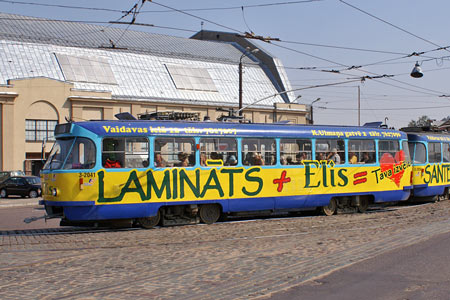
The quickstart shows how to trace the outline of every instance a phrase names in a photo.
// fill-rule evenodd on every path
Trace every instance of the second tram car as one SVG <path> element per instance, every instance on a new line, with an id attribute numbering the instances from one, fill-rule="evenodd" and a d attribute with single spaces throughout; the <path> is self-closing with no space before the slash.
<path id="1" fill-rule="evenodd" d="M 405 128 L 401 130 L 407 131 L 411 156 L 413 164 L 413 173 L 412 177 L 413 189 L 411 196 L 411 200 L 433 200 L 437 198 L 444 200 L 449 200 L 450 178 L 450 134 L 430 131 L 419 130 L 419 128 Z"/>
<path id="2" fill-rule="evenodd" d="M 333 215 L 338 208 L 350 208 L 363 212 L 369 204 L 406 200 L 410 197 L 412 167 L 410 162 L 407 136 L 404 132 L 379 128 L 209 122 L 120 120 L 77 122 L 57 125 L 55 132 L 56 142 L 41 173 L 43 184 L 43 203 L 49 216 L 62 219 L 62 224 L 68 225 L 81 222 L 97 222 L 103 220 L 129 220 L 149 229 L 159 223 L 163 225 L 194 223 L 198 222 L 213 223 L 222 215 L 260 212 L 295 211 L 319 208 L 327 215 Z"/>

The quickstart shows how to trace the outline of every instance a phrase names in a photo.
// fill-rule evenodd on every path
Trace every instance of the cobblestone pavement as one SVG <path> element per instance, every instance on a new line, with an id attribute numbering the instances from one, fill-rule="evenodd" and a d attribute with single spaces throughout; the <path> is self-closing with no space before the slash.
<path id="1" fill-rule="evenodd" d="M 364 214 L 343 214 L 330 217 L 318 216 L 261 219 L 218 223 L 211 225 L 198 225 L 158 228 L 150 230 L 131 229 L 127 230 L 103 230 L 55 229 L 0 232 L 0 299 L 129 299 L 133 298 L 152 299 L 247 299 L 264 298 L 273 293 L 284 290 L 351 264 L 403 246 L 410 245 L 450 231 L 450 200 L 425 205 L 392 207 L 372 210 Z"/>
<path id="2" fill-rule="evenodd" d="M 10 197 L 8 198 L 0 198 L 0 208 L 15 207 L 32 206 L 36 206 L 42 198 L 41 197 L 35 198 L 26 198 L 14 197 Z"/>

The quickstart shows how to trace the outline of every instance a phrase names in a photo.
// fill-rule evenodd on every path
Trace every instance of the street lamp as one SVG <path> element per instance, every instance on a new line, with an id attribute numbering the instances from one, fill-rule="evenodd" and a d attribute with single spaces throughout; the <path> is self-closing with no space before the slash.
<path id="1" fill-rule="evenodd" d="M 247 47 L 245 51 L 241 56 L 239 62 L 239 115 L 241 118 L 242 114 L 243 101 L 242 97 L 243 93 L 242 82 L 242 78 L 243 68 L 242 59 L 250 54 L 258 52 L 259 50 L 260 49 L 256 48 L 250 51 L 250 47 Z"/>
<path id="2" fill-rule="evenodd" d="M 316 101 L 317 102 L 321 100 L 321 98 L 317 98 L 317 99 L 312 102 L 311 101 L 310 108 L 311 124 L 314 124 L 313 117 L 313 105 Z"/>
<path id="3" fill-rule="evenodd" d="M 298 101 L 299 100 L 301 100 L 299 99 L 303 96 L 302 95 L 298 95 L 294 100 L 290 102 L 292 104 Z"/>
<path id="4" fill-rule="evenodd" d="M 419 78 L 423 77 L 423 72 L 421 68 L 419 63 L 417 61 L 410 75 L 411 77 L 415 78 Z"/>

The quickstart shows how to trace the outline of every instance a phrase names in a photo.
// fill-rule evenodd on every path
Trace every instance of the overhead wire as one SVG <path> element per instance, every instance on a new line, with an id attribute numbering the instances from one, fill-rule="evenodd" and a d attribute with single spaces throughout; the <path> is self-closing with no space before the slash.
<path id="1" fill-rule="evenodd" d="M 168 8 L 172 11 L 180 12 L 199 19 L 209 22 L 218 26 L 236 31 L 242 33 L 242 31 L 237 30 L 233 28 L 202 18 L 185 12 L 181 10 L 169 7 L 159 3 L 153 2 L 152 3 Z M 345 65 L 326 59 L 297 50 L 294 50 L 295 52 L 328 62 L 342 66 L 346 66 Z M 441 93 L 433 90 L 415 86 L 400 81 L 396 81 L 402 84 L 406 84 L 415 88 L 423 89 L 434 92 Z M 415 92 L 420 92 L 420 91 L 408 89 L 399 86 L 391 85 L 392 86 L 403 89 Z M 448 51 L 447 47 L 442 47 L 436 44 L 432 44 L 440 47 L 441 48 L 435 50 L 444 50 Z M 313 1 L 290 1 L 293 2 L 298 2 L 296 3 L 305 2 L 314 2 L 319 0 Z M 373 80 L 380 83 L 387 84 L 377 80 Z M 293 50 L 289 48 L 280 46 L 280 47 L 291 50 Z M 4 0 L 0 0 L 0 2 L 9 2 Z M 344 1 L 340 1 L 346 4 L 349 4 Z M 436 95 L 428 93 L 430 95 L 436 96 Z M 11 2 L 18 2 L 16 1 L 8 1 Z M 382 75 L 375 75 L 378 76 L 384 76 Z M 362 69 L 357 71 L 363 71 Z M 272 4 L 275 5 L 276 3 Z M 173 29 L 177 30 L 176 28 Z M 238 7 L 241 8 L 243 7 Z M 124 11 L 119 11 L 122 12 Z M 437 58 L 432 58 L 435 59 Z"/>
<path id="2" fill-rule="evenodd" d="M 402 111 L 409 110 L 419 110 L 430 109 L 449 108 L 450 106 L 450 105 L 444 105 L 442 106 L 437 106 L 417 107 L 402 107 L 376 108 L 364 109 L 362 108 L 359 110 L 364 111 L 385 111 L 390 110 L 388 111 L 394 110 L 398 110 Z M 327 109 L 330 109 L 340 111 L 356 111 L 359 109 L 357 108 L 349 108 L 331 107 L 327 107 Z"/>
<path id="3" fill-rule="evenodd" d="M 156 5 L 161 6 L 186 15 L 193 17 L 198 19 L 215 25 L 226 29 L 232 30 L 239 33 L 243 34 L 244 32 L 234 28 L 220 24 L 216 22 L 203 18 L 178 9 L 170 7 L 166 5 L 159 3 L 155 1 L 151 1 L 151 3 Z"/>
<path id="4" fill-rule="evenodd" d="M 449 52 L 448 47 L 443 47 L 429 40 L 415 34 L 392 23 L 382 19 L 372 14 L 357 7 L 342 0 L 338 0 L 342 3 L 371 17 L 386 24 L 395 28 L 401 31 L 419 39 L 435 46 L 440 48 L 441 49 L 446 51 Z"/>
<path id="5" fill-rule="evenodd" d="M 390 59 L 367 64 L 350 66 L 353 69 L 358 68 L 364 66 L 379 65 L 388 62 L 412 56 L 412 54 L 407 54 L 398 52 L 394 52 L 378 50 L 365 49 L 359 48 L 343 47 L 339 46 L 318 44 L 308 43 L 289 41 L 278 41 L 284 43 L 300 44 L 320 47 L 324 47 L 349 50 L 371 52 L 378 53 L 395 54 L 399 54 L 404 55 L 403 57 Z M 145 26 L 173 30 L 184 31 L 193 33 L 198 31 L 181 28 L 161 26 L 150 24 L 131 22 L 134 26 Z M 64 20 L 47 20 L 50 21 L 79 22 L 83 23 L 102 24 L 123 24 L 128 25 L 127 30 L 131 23 L 123 22 L 111 21 L 107 22 L 97 21 L 86 21 Z M 440 48 L 422 52 L 419 52 L 419 54 L 423 54 L 428 52 L 441 50 L 446 49 L 450 46 L 445 47 L 440 47 Z M 420 61 L 426 61 L 438 59 L 443 59 L 440 57 L 433 57 L 428 59 Z M 336 73 L 341 70 L 320 70 L 326 72 L 328 71 Z M 315 69 L 318 67 L 308 67 L 306 68 L 300 68 L 303 69 Z M 118 19 L 120 20 L 131 12 L 127 10 L 127 14 Z M 305 51 L 301 54 L 308 55 Z M 71 9 L 71 6 L 64 6 Z M 119 12 L 119 10 L 114 10 L 112 11 Z M 311 57 L 318 58 L 317 56 L 313 56 Z M 27 2 L 28 5 L 32 3 Z M 13 1 L 6 1 L 9 2 L 15 2 Z M 6 18 L 0 18 L 1 19 L 8 19 Z M 78 8 L 77 6 L 72 8 Z M 349 70 L 347 68 L 343 70 Z M 0 0 L 1 1 L 5 1 L 7 0 Z M 37 21 L 42 21 L 40 20 L 34 20 Z M 324 69 L 327 67 L 322 67 Z"/>
<path id="6" fill-rule="evenodd" d="M 376 53 L 386 54 L 401 55 L 408 55 L 408 53 L 397 52 L 380 50 L 368 49 L 360 48 L 348 47 L 333 45 L 320 44 L 303 42 L 293 41 L 280 40 L 279 42 L 290 44 L 296 44 L 309 46 L 320 47 L 336 49 L 349 50 L 354 51 L 358 51 Z"/>
<path id="7" fill-rule="evenodd" d="M 19 21 L 34 22 L 63 22 L 72 23 L 95 24 L 104 24 L 108 25 L 117 24 L 123 24 L 127 25 L 130 23 L 128 22 L 119 23 L 119 21 L 104 21 L 82 20 L 75 20 L 53 19 L 42 19 L 36 18 L 38 19 L 22 19 Z M 197 30 L 192 30 L 181 28 L 164 26 L 154 25 L 155 24 L 139 23 L 136 22 L 131 25 L 137 26 L 141 26 L 158 28 L 165 29 L 180 31 L 190 32 L 194 33 L 199 31 Z M 17 21 L 17 18 L 7 17 L 0 17 L 0 21 L 5 20 Z M 73 36 L 82 35 L 87 32 L 79 34 L 69 35 L 62 36 L 65 37 L 69 37 Z M 86 33 L 91 33 L 101 31 L 104 29 L 99 29 L 101 30 L 95 30 Z M 107 28 L 112 26 L 106 26 Z M 121 16 L 118 20 L 122 18 Z"/>
<path id="8" fill-rule="evenodd" d="M 277 46 L 288 50 L 294 51 L 301 54 L 315 58 L 321 60 L 332 63 L 336 65 L 339 65 L 343 67 L 349 67 L 345 65 L 331 60 L 326 59 L 307 53 L 306 52 L 279 45 L 275 45 Z M 409 89 L 405 89 L 407 90 L 415 92 L 421 92 L 419 91 Z M 415 85 L 409 85 L 419 89 L 422 87 L 413 86 Z M 442 95 L 446 93 L 444 93 L 433 91 L 436 92 L 438 94 Z M 402 87 L 391 85 L 391 86 L 399 88 L 403 88 Z M 122 16 L 119 20 L 123 18 L 125 16 Z M 322 70 L 320 71 L 324 71 L 326 70 Z M 427 93 L 428 95 L 430 94 L 428 93 Z M 151 2 L 154 3 L 156 2 Z"/>
<path id="9" fill-rule="evenodd" d="M 350 66 L 345 65 L 337 62 L 322 58 L 308 53 L 287 47 L 275 44 L 276 43 L 268 43 L 278 47 L 298 53 L 311 57 L 338 65 L 349 68 Z M 448 94 L 449 93 L 445 93 L 425 88 L 424 88 L 407 83 L 391 78 L 390 79 L 388 74 L 386 77 L 390 80 L 393 80 L 399 83 L 419 89 L 422 89 L 427 91 L 431 91 L 435 93 L 434 96 L 439 96 Z M 370 72 L 364 70 L 359 68 L 355 68 L 356 71 L 363 72 L 374 75 L 375 76 L 385 76 L 376 73 Z M 408 89 L 403 87 L 400 87 L 395 85 L 389 84 L 391 86 L 398 88 L 409 90 L 409 91 L 420 92 L 420 91 Z M 348 76 L 352 76 L 352 74 L 346 74 L 341 72 L 337 72 L 335 73 Z M 379 81 L 374 79 L 377 79 L 375 78 L 370 78 L 377 82 L 381 82 Z M 431 93 L 426 93 L 429 94 Z"/>
<path id="10" fill-rule="evenodd" d="M 250 5 L 226 7 L 212 8 L 184 9 L 177 9 L 171 8 L 167 11 L 176 11 L 180 12 L 191 11 L 214 10 L 241 9 L 242 11 L 246 8 L 264 7 L 306 3 L 322 1 L 324 0 L 304 0 L 302 1 L 290 1 L 270 3 Z M 53 7 L 76 9 L 91 10 L 115 12 L 126 13 L 130 11 L 103 8 L 87 7 L 63 5 L 38 3 L 21 1 L 0 0 L 0 2 L 15 4 L 31 5 Z M 338 49 L 361 51 L 378 53 L 393 54 L 406 55 L 408 54 L 397 52 L 387 51 L 356 48 L 319 44 L 289 41 L 283 41 L 281 42 L 307 45 L 321 47 L 326 47 Z M 433 44 L 434 45 L 440 47 L 436 49 L 430 51 L 447 50 L 450 46 L 442 47 L 403 29 L 393 24 L 364 11 L 344 1 L 339 1 L 368 15 L 408 33 L 416 37 Z M 196 30 L 188 30 L 180 28 L 159 26 L 148 24 L 139 23 L 138 25 L 177 30 L 180 30 L 192 32 L 196 32 Z M 110 23 L 108 22 L 82 21 L 78 22 L 97 23 Z M 150 11 L 140 11 L 140 13 L 148 12 Z M 225 25 L 215 24 L 222 27 Z M 212 22 L 212 21 L 204 19 L 208 22 Z M 190 16 L 201 18 L 196 16 L 192 15 Z M 377 64 L 375 63 L 371 63 L 370 65 Z M 162 12 L 160 11 L 152 11 L 155 12 Z M 145 2 L 144 0 L 141 5 Z M 245 22 L 245 15 L 244 20 Z"/>
<path id="11" fill-rule="evenodd" d="M 132 19 L 129 23 L 125 30 L 123 31 L 121 35 L 115 42 L 116 44 L 120 42 L 120 41 L 127 32 L 129 28 L 135 21 L 138 15 L 146 0 L 138 0 L 135 5 L 120 18 L 115 22 L 117 22 L 131 14 L 132 14 Z M 138 3 L 141 2 L 141 4 L 138 8 Z M 113 45 L 114 46 L 113 42 L 111 42 Z"/>
<path id="12" fill-rule="evenodd" d="M 355 68 L 361 66 L 383 65 L 388 64 L 387 62 L 398 60 L 413 56 L 410 54 L 372 49 L 355 48 L 332 45 L 317 44 L 302 42 L 280 40 L 279 43 L 296 44 L 319 47 L 323 47 L 337 49 L 378 53 L 393 54 L 404 55 L 400 57 L 371 63 L 352 66 Z M 130 22 L 106 21 L 80 20 L 44 19 L 27 19 L 23 21 L 52 22 L 54 21 L 80 23 L 99 24 L 121 24 L 129 26 Z M 134 22 L 130 25 L 137 26 L 141 26 L 158 28 L 179 31 L 195 33 L 199 31 L 197 30 L 165 26 L 161 26 L 152 24 Z M 289 69 L 318 70 L 324 72 L 336 72 L 342 70 L 325 70 L 333 67 L 285 67 Z M 426 61 L 437 60 L 450 57 L 448 56 L 444 56 L 442 57 L 427 57 L 427 59 L 422 59 L 421 62 Z M 448 46 L 417 53 L 426 53 L 446 49 L 450 47 L 450 46 Z M 0 20 L 16 20 L 16 18 L 1 17 Z M 82 9 L 84 7 L 63 6 L 67 8 L 78 8 Z M 406 64 L 412 62 L 403 62 L 391 63 L 394 64 Z M 15 1 L 0 0 L 0 2 L 5 2 L 16 3 Z M 107 10 L 111 11 L 124 13 L 126 11 L 118 10 Z M 35 4 L 26 2 L 26 4 Z M 48 5 L 51 6 L 59 6 L 57 5 Z M 123 15 L 122 17 L 117 20 L 123 19 Z M 143 13 L 143 10 L 138 13 Z M 73 36 L 71 35 L 66 37 Z"/>
<path id="13" fill-rule="evenodd" d="M 257 4 L 252 5 L 236 6 L 227 7 L 205 8 L 199 8 L 185 9 L 181 9 L 179 10 L 185 12 L 190 11 L 204 11 L 225 10 L 236 10 L 244 8 L 252 8 L 265 7 L 274 6 L 289 5 L 307 3 L 325 1 L 323 0 L 304 0 L 300 1 L 293 1 L 277 2 L 273 3 Z M 149 11 L 142 11 L 142 13 L 162 13 L 173 12 L 172 8 L 171 10 Z"/>
<path id="14" fill-rule="evenodd" d="M 0 2 L 5 3 L 15 4 L 28 5 L 40 6 L 47 7 L 52 7 L 61 8 L 72 9 L 87 10 L 98 11 L 113 12 L 117 12 L 122 13 L 125 11 L 119 10 L 105 8 L 91 7 L 69 6 L 67 5 L 51 4 L 40 3 L 30 2 L 18 1 L 4 0 L 0 0 Z"/>

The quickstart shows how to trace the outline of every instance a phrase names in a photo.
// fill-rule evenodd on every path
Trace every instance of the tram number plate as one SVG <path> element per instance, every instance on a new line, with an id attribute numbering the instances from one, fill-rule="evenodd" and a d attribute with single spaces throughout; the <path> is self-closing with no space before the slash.
<path id="1" fill-rule="evenodd" d="M 81 172 L 83 173 L 79 173 L 79 177 L 81 178 L 88 177 L 86 178 L 91 178 L 96 177 L 96 173 L 90 172 Z"/>

